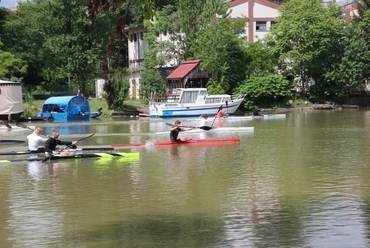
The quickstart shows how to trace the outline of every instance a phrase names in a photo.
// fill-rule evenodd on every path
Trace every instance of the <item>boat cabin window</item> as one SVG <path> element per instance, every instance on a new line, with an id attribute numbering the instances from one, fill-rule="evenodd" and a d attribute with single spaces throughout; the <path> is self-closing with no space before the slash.
<path id="1" fill-rule="evenodd" d="M 47 104 L 43 106 L 43 112 L 56 112 L 61 113 L 65 112 L 58 106 L 60 105 L 54 104 Z"/>
<path id="2" fill-rule="evenodd" d="M 180 101 L 180 103 L 195 103 L 197 100 L 199 93 L 199 91 L 183 91 Z"/>
<path id="3" fill-rule="evenodd" d="M 75 98 L 71 100 L 71 106 L 85 106 L 85 102 L 84 99 L 80 98 Z"/>
<path id="4" fill-rule="evenodd" d="M 205 103 L 222 103 L 223 101 L 222 102 L 222 97 L 207 97 Z"/>

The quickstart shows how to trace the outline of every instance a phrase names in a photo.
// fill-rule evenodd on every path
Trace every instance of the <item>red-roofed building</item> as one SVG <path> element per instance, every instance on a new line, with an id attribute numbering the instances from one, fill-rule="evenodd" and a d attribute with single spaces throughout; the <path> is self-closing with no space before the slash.
<path id="1" fill-rule="evenodd" d="M 187 87 L 191 84 L 192 87 L 205 87 L 209 78 L 209 74 L 201 70 L 201 64 L 202 60 L 191 60 L 187 61 L 184 61 L 169 75 L 165 78 L 169 81 L 169 88 L 183 88 Z"/>

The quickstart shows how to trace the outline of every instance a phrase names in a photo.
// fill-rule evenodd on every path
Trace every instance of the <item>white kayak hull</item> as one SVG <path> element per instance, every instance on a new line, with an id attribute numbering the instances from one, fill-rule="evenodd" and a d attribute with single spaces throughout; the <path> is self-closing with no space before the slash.
<path id="1" fill-rule="evenodd" d="M 1 125 L 1 122 L 0 125 L 0 130 L 6 130 L 19 131 L 23 130 L 23 131 L 27 130 L 31 131 L 31 130 L 24 128 L 12 125 L 9 125 L 13 128 L 10 129 L 4 125 Z M 35 126 L 27 126 L 31 129 L 35 129 Z"/>
<path id="2" fill-rule="evenodd" d="M 198 133 L 209 132 L 213 133 L 218 132 L 254 132 L 254 127 L 222 127 L 218 128 L 215 128 L 207 131 L 199 128 L 193 129 L 194 130 L 185 131 L 185 133 Z M 157 132 L 154 134 L 169 134 L 169 131 L 165 131 L 167 132 Z"/>
<path id="3" fill-rule="evenodd" d="M 286 118 L 286 114 L 265 114 L 267 115 L 257 116 L 231 116 L 219 118 L 216 118 L 216 120 L 229 121 L 241 121 L 259 119 L 277 119 Z M 199 118 L 192 118 L 190 119 L 188 118 L 185 120 L 190 121 L 198 121 L 201 119 L 201 115 Z M 214 118 L 209 118 L 208 117 L 207 122 L 211 122 L 214 121 Z"/>

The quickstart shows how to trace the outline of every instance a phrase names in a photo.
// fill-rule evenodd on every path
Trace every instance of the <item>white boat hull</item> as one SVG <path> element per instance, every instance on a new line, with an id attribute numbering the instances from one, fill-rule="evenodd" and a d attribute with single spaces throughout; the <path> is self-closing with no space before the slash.
<path id="1" fill-rule="evenodd" d="M 218 132 L 254 132 L 254 127 L 218 127 L 220 128 L 215 128 L 207 131 L 199 128 L 187 131 L 184 132 L 186 133 L 198 133 L 209 132 L 213 133 Z M 169 134 L 169 131 L 165 132 L 157 132 L 154 134 L 160 134 L 158 135 L 165 134 Z"/>
<path id="2" fill-rule="evenodd" d="M 192 117 L 206 114 L 210 116 L 215 116 L 221 105 L 220 103 L 214 104 L 210 104 L 198 106 L 193 105 L 161 103 L 152 103 L 149 109 L 150 113 L 150 117 L 155 118 L 188 117 Z M 222 110 L 226 113 L 233 114 L 237 109 L 243 100 L 237 100 L 228 104 L 227 108 L 225 105 Z"/>
<path id="3" fill-rule="evenodd" d="M 286 114 L 265 114 L 267 115 L 259 116 L 231 116 L 220 118 L 216 118 L 216 120 L 229 121 L 241 121 L 259 119 L 277 119 L 286 118 Z M 201 118 L 201 116 L 197 118 L 188 119 L 188 118 L 185 120 L 190 121 L 199 121 Z M 208 118 L 207 121 L 212 121 L 215 119 L 213 118 Z"/>

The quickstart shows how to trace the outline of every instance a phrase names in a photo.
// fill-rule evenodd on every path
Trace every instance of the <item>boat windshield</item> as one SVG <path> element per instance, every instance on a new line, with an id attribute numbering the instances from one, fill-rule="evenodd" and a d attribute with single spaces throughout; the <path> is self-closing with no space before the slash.
<path id="1" fill-rule="evenodd" d="M 183 91 L 182 94 L 180 101 L 180 103 L 195 103 L 197 100 L 199 93 L 199 91 Z"/>

